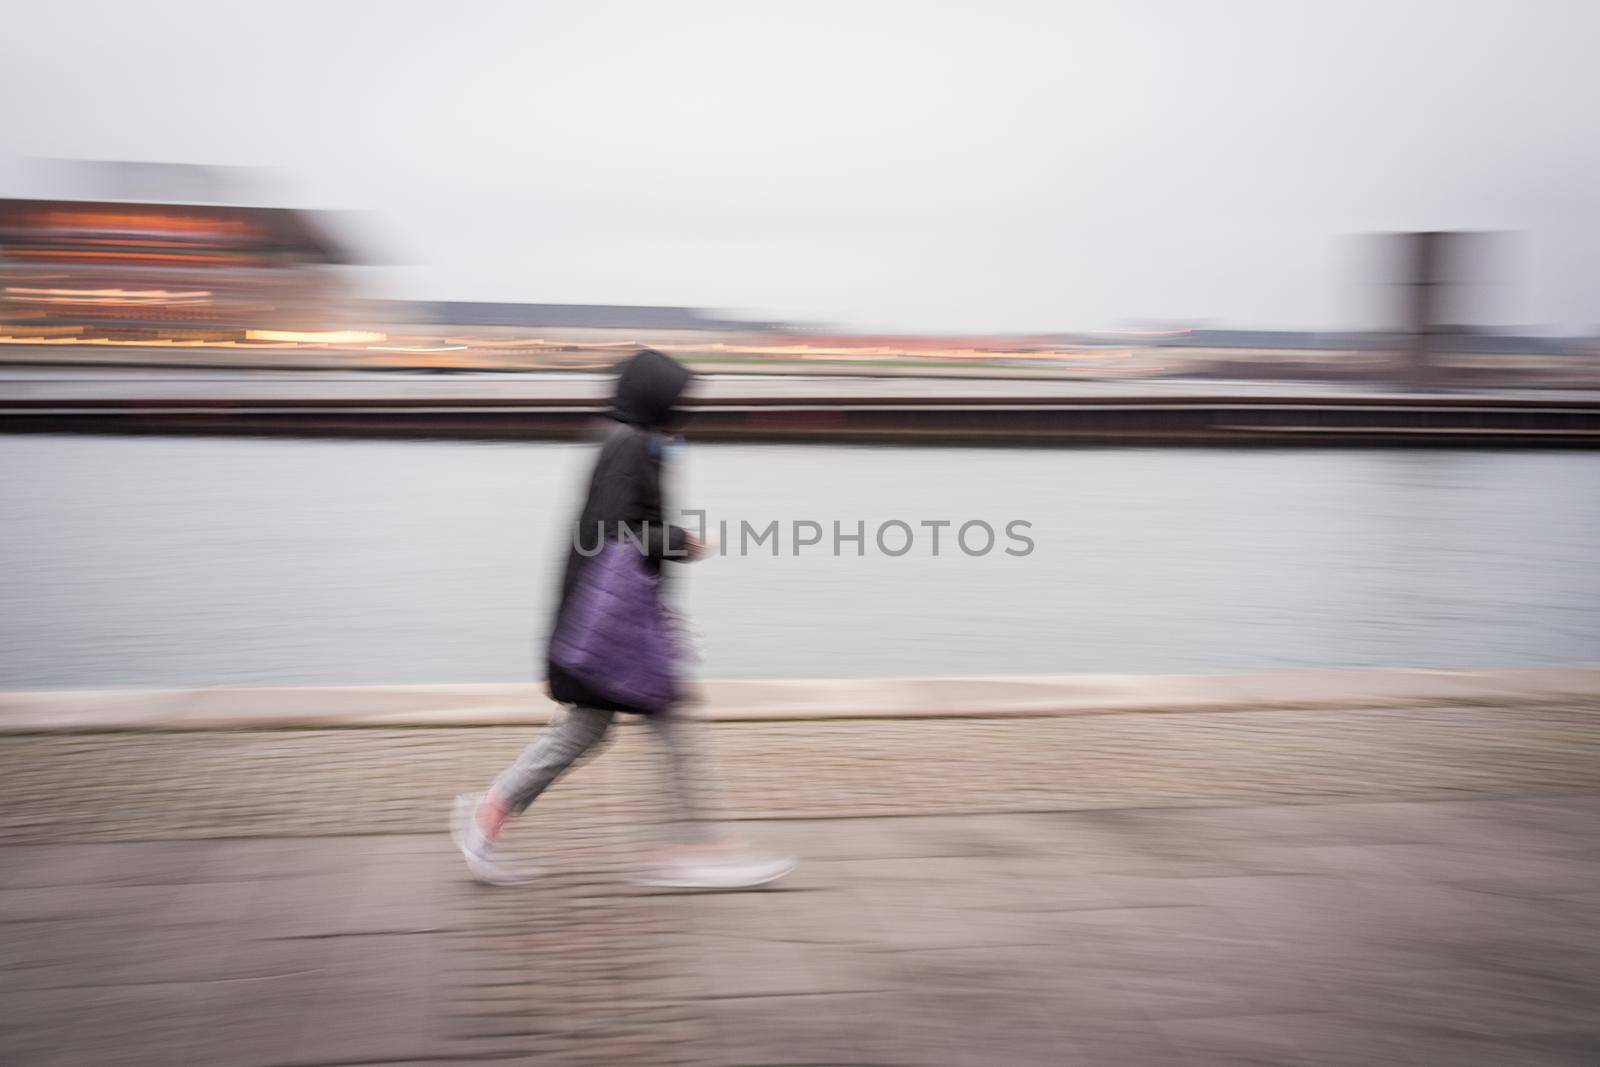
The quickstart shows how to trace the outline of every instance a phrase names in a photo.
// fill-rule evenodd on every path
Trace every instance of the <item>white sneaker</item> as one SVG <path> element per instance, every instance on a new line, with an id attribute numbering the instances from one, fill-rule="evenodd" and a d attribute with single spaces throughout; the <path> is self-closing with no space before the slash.
<path id="1" fill-rule="evenodd" d="M 460 794 L 455 798 L 451 822 L 451 836 L 462 853 L 470 874 L 480 882 L 492 885 L 516 885 L 530 880 L 532 872 L 511 870 L 496 858 L 494 845 L 485 837 L 476 820 L 476 811 L 483 798 L 481 794 Z"/>
<path id="2" fill-rule="evenodd" d="M 677 862 L 652 866 L 643 870 L 636 880 L 640 885 L 663 888 L 682 888 L 716 890 L 736 890 L 753 888 L 775 882 L 795 869 L 797 861 L 791 858 L 743 857 L 705 862 Z"/>

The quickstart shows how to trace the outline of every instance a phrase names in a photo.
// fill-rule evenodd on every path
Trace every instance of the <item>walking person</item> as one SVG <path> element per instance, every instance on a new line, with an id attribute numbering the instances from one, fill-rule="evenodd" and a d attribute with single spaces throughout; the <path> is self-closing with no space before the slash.
<path id="1" fill-rule="evenodd" d="M 703 559 L 709 549 L 688 530 L 666 523 L 661 474 L 677 404 L 691 377 L 686 367 L 660 352 L 645 348 L 621 365 L 611 417 L 615 422 L 604 438 L 570 544 L 547 659 L 549 693 L 565 710 L 481 795 L 461 795 L 454 806 L 453 833 L 474 878 L 494 885 L 525 881 L 525 873 L 510 869 L 496 854 L 496 843 L 509 819 L 522 812 L 572 764 L 602 741 L 618 713 L 642 714 L 666 753 L 669 802 L 679 841 L 640 874 L 646 884 L 699 888 L 744 888 L 776 880 L 794 867 L 793 860 L 754 857 L 716 830 L 709 807 L 710 778 L 695 738 L 697 725 L 684 719 L 677 705 L 676 677 L 682 654 L 660 598 L 664 564 Z"/>

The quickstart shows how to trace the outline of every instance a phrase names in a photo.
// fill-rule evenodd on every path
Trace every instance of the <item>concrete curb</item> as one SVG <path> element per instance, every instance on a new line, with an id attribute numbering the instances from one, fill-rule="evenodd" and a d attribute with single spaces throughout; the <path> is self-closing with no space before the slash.
<path id="1" fill-rule="evenodd" d="M 1091 714 L 1406 707 L 1446 704 L 1509 706 L 1600 698 L 1600 665 L 1463 671 L 1410 669 L 1284 672 L 1228 675 L 1080 675 L 921 678 L 712 680 L 699 684 L 692 714 L 715 721 L 1017 717 Z M 557 709 L 538 684 L 431 685 L 0 692 L 0 733 L 523 726 L 547 722 Z"/>

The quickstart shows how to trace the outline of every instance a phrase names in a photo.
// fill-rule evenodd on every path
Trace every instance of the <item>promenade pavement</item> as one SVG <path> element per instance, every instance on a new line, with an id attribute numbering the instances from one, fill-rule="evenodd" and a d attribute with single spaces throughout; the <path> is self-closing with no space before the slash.
<path id="1" fill-rule="evenodd" d="M 707 723 L 730 811 L 747 837 L 804 861 L 789 881 L 749 895 L 700 895 L 633 888 L 627 867 L 654 837 L 658 766 L 643 729 L 622 727 L 605 752 L 556 786 L 516 827 L 510 848 L 545 874 L 526 888 L 493 889 L 470 884 L 442 829 L 450 794 L 482 784 L 528 737 L 523 727 L 8 733 L 0 747 L 0 1063 L 329 1064 L 511 1061 L 562 1064 L 1582 1064 L 1600 1056 L 1600 701 L 1568 699 L 1543 704 L 1136 712 L 1015 718 L 831 719 Z"/>

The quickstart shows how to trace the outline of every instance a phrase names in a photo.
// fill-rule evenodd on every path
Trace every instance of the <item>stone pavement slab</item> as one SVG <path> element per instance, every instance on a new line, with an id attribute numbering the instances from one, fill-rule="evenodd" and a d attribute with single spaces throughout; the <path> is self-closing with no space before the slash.
<path id="1" fill-rule="evenodd" d="M 732 814 L 748 819 L 1105 810 L 1204 805 L 1559 795 L 1600 791 L 1600 703 L 1579 701 L 1531 706 L 1461 705 L 1072 715 L 1032 718 L 849 719 L 707 723 L 705 727 Z M 426 833 L 438 827 L 442 798 L 481 785 L 529 742 L 531 728 L 487 727 L 93 733 L 0 735 L 0 842 L 158 840 L 228 836 L 315 836 L 342 832 Z M 638 802 L 655 787 L 658 756 L 638 723 L 616 728 L 608 751 L 583 769 L 585 788 L 554 790 L 540 805 L 553 817 L 599 817 L 609 808 Z M 958 849 L 977 835 L 949 830 Z M 646 823 L 660 806 L 645 804 Z M 1187 847 L 1181 834 L 1169 847 Z"/>
<path id="2" fill-rule="evenodd" d="M 192 1062 L 294 1064 L 504 1060 L 561 1063 L 769 1064 L 1588 1063 L 1600 1044 L 1600 858 L 1595 829 L 1600 797 L 1574 797 L 768 822 L 754 829 L 768 846 L 800 852 L 809 865 L 774 890 L 731 897 L 634 889 L 622 879 L 632 845 L 625 825 L 601 816 L 537 828 L 546 878 L 522 889 L 490 889 L 469 883 L 442 834 L 1 847 L 0 1058 L 17 1063 Z"/>
<path id="3" fill-rule="evenodd" d="M 714 895 L 635 889 L 624 874 L 657 833 L 657 755 L 631 727 L 518 820 L 508 847 L 544 872 L 528 887 L 495 890 L 469 883 L 442 829 L 450 794 L 481 782 L 526 743 L 526 732 L 502 728 L 13 735 L 0 740 L 0 1063 L 320 1064 L 496 1061 L 565 1064 L 1138 1064 L 1595 1063 L 1600 1049 L 1600 714 L 1580 703 L 1501 708 L 1490 705 L 970 719 L 715 723 L 707 727 L 743 832 L 804 862 L 794 876 L 758 894 Z"/>

